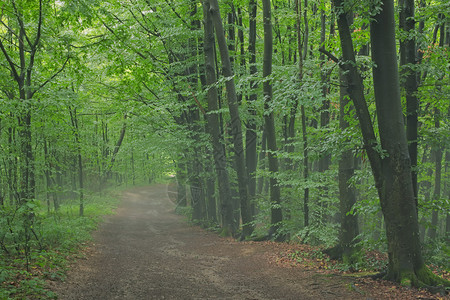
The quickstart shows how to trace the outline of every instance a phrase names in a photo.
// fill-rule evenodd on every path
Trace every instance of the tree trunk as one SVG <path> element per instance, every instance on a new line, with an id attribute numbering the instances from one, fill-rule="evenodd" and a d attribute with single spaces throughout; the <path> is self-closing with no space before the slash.
<path id="1" fill-rule="evenodd" d="M 215 42 L 214 35 L 214 29 L 210 13 L 210 6 L 208 1 L 203 1 L 204 27 L 204 44 L 205 66 L 205 71 L 206 83 L 209 88 L 207 97 L 208 101 L 207 126 L 211 138 L 211 142 L 213 149 L 214 164 L 218 183 L 219 193 L 220 212 L 223 231 L 224 235 L 234 235 L 236 231 L 236 225 L 233 218 L 233 211 L 234 209 L 231 195 L 230 184 L 223 138 L 220 128 L 220 122 L 218 112 L 218 93 L 216 85 L 217 80 L 216 75 L 214 46 Z"/>
<path id="2" fill-rule="evenodd" d="M 425 180 L 422 180 L 420 184 L 421 188 L 423 191 L 423 203 L 429 203 L 430 201 L 431 190 L 432 182 L 431 184 L 431 179 L 433 175 L 433 168 L 429 167 L 426 172 Z M 422 243 L 425 241 L 426 229 L 426 220 L 424 216 L 423 215 L 419 225 L 419 229 L 420 239 Z M 425 149 L 423 154 L 422 156 L 422 160 L 421 165 L 423 165 L 428 162 L 428 161 L 433 159 L 433 151 L 431 155 L 428 155 L 426 149 Z"/>
<path id="3" fill-rule="evenodd" d="M 47 144 L 47 140 L 44 138 L 43 142 L 44 146 L 44 157 L 45 161 L 44 166 L 44 172 L 46 180 L 46 197 L 47 207 L 47 211 L 49 214 L 51 210 L 50 197 L 50 193 L 52 186 L 50 170 L 49 154 Z"/>
<path id="4" fill-rule="evenodd" d="M 187 205 L 186 176 L 186 163 L 184 162 L 184 158 L 181 158 L 177 160 L 176 176 L 177 182 L 177 207 L 186 207 Z"/>
<path id="5" fill-rule="evenodd" d="M 209 0 L 210 6 L 210 10 L 221 57 L 222 63 L 222 70 L 223 74 L 226 79 L 226 85 L 228 101 L 229 111 L 231 119 L 231 126 L 234 148 L 234 156 L 238 180 L 240 201 L 242 222 L 243 222 L 243 230 L 242 237 L 244 238 L 251 235 L 253 228 L 248 197 L 247 180 L 247 173 L 245 165 L 241 119 L 239 113 L 238 105 L 230 58 L 226 42 L 222 21 L 220 15 L 218 0 Z"/>
<path id="6" fill-rule="evenodd" d="M 258 162 L 259 166 L 259 170 L 264 171 L 266 167 L 266 152 L 267 146 L 266 131 L 263 127 L 262 131 L 261 140 L 261 149 L 259 155 Z M 257 192 L 256 190 L 257 195 L 261 195 L 263 192 L 263 190 L 265 178 L 264 176 L 260 176 L 258 179 L 257 186 Z"/>
<path id="7" fill-rule="evenodd" d="M 447 213 L 446 218 L 446 228 L 445 226 L 446 234 L 446 239 L 449 244 L 450 242 L 450 213 Z M 446 174 L 448 174 L 450 167 L 450 151 L 448 150 L 446 151 L 445 160 L 445 170 Z M 449 180 L 447 180 L 444 185 L 446 196 L 448 200 L 447 200 L 450 204 L 450 185 Z M 449 111 L 450 113 L 450 109 L 449 107 Z"/>
<path id="8" fill-rule="evenodd" d="M 255 107 L 257 99 L 257 93 L 256 93 L 258 86 L 256 80 L 250 80 L 250 94 L 248 98 L 248 103 L 249 117 L 247 121 L 246 136 L 246 163 L 248 178 L 248 189 L 250 200 L 256 195 L 256 180 L 257 158 L 257 138 L 256 109 Z M 257 76 L 256 57 L 256 19 L 257 9 L 256 0 L 250 0 L 249 5 L 249 29 L 248 50 L 250 58 L 249 59 L 249 70 L 251 76 Z M 255 209 L 254 204 L 251 204 L 251 214 L 255 215 Z"/>
<path id="9" fill-rule="evenodd" d="M 116 157 L 124 139 L 126 131 L 126 119 L 127 117 L 128 116 L 124 115 L 124 122 L 121 129 L 118 140 L 117 141 L 113 151 L 111 157 L 110 161 L 105 171 L 104 182 L 111 177 L 112 168 L 115 162 Z"/>
<path id="10" fill-rule="evenodd" d="M 298 0 L 295 8 L 297 16 L 297 40 L 299 60 L 299 83 L 302 84 L 303 76 L 303 64 L 306 57 L 308 38 L 307 20 L 307 16 L 306 9 L 307 1 L 305 0 L 305 10 L 303 16 L 304 21 L 305 25 L 305 30 L 303 40 L 303 48 L 302 45 L 302 38 L 300 26 L 302 17 L 301 0 Z M 303 178 L 305 182 L 308 179 L 309 175 L 308 148 L 305 108 L 302 103 L 300 107 L 301 113 L 302 131 L 303 153 Z M 304 190 L 303 201 L 304 227 L 309 226 L 309 188 L 306 187 Z"/>
<path id="11" fill-rule="evenodd" d="M 82 216 L 84 215 L 84 193 L 83 189 L 84 187 L 83 168 L 81 150 L 81 139 L 80 141 L 78 122 L 77 113 L 76 108 L 72 110 L 69 106 L 69 110 L 72 124 L 77 148 L 77 155 L 78 173 L 79 195 L 79 215 Z"/>
<path id="12" fill-rule="evenodd" d="M 406 132 L 408 143 L 408 148 L 411 161 L 412 173 L 412 183 L 417 206 L 418 189 L 417 182 L 417 173 L 416 169 L 417 165 L 417 156 L 418 122 L 418 116 L 419 102 L 416 94 L 418 89 L 417 73 L 414 69 L 414 65 L 416 64 L 416 43 L 414 35 L 415 30 L 414 9 L 414 0 L 399 0 L 399 25 L 400 29 L 407 33 L 407 38 L 400 41 L 400 60 L 402 79 L 402 87 L 404 88 L 406 96 Z"/>
<path id="13" fill-rule="evenodd" d="M 396 50 L 394 10 L 393 0 L 385 0 L 381 1 L 383 8 L 373 18 L 370 23 L 372 58 L 375 64 L 373 68 L 373 75 L 376 107 L 381 144 L 380 148 L 382 176 L 379 191 L 381 206 L 385 218 L 389 260 L 387 278 L 408 285 L 419 285 L 421 281 L 426 284 L 433 285 L 438 282 L 426 266 L 422 257 L 417 216 L 417 209 L 411 175 L 411 162 L 409 156 L 408 145 L 403 120 L 399 84 Z"/>
<path id="14" fill-rule="evenodd" d="M 330 121 L 330 114 L 329 110 L 330 106 L 330 102 L 327 98 L 328 92 L 329 76 L 325 70 L 321 72 L 322 94 L 323 98 L 322 105 L 320 112 L 320 127 L 323 129 L 327 128 Z M 322 155 L 319 162 L 319 172 L 323 172 L 329 169 L 329 167 L 331 164 L 331 154 L 325 153 L 327 154 Z M 321 48 L 325 44 L 326 38 L 326 20 L 325 11 L 321 8 L 321 36 L 320 40 Z M 324 54 L 321 53 L 320 58 L 320 62 L 322 68 L 325 62 L 326 62 Z M 328 193 L 324 189 L 325 194 Z"/>
<path id="15" fill-rule="evenodd" d="M 381 143 L 381 149 L 377 144 L 370 117 L 364 97 L 362 79 L 357 70 L 349 27 L 344 12 L 338 13 L 338 24 L 344 61 L 342 67 L 347 71 L 348 91 L 355 105 L 363 137 L 366 152 L 370 161 L 383 212 L 385 218 L 389 258 L 387 278 L 407 284 L 418 285 L 422 283 L 434 285 L 445 281 L 433 275 L 424 264 L 420 246 L 418 225 L 414 193 L 411 176 L 411 168 L 401 106 L 395 44 L 395 27 L 393 5 L 392 0 L 386 0 L 381 3 L 384 7 L 374 18 L 371 23 L 371 34 L 372 56 L 376 67 L 373 68 L 376 105 Z M 334 4 L 338 11 L 343 9 L 343 0 L 335 0 Z"/>
<path id="16" fill-rule="evenodd" d="M 217 224 L 216 202 L 215 191 L 215 176 L 212 164 L 209 162 L 212 162 L 212 153 L 207 149 L 207 160 L 205 166 L 205 170 L 207 178 L 205 179 L 206 183 L 207 215 L 208 220 L 213 223 Z"/>
<path id="17" fill-rule="evenodd" d="M 264 115 L 265 123 L 265 129 L 267 133 L 267 142 L 270 179 L 270 191 L 271 213 L 271 233 L 275 234 L 276 240 L 284 240 L 284 236 L 278 233 L 281 223 L 283 219 L 282 215 L 280 187 L 276 176 L 279 166 L 276 152 L 278 151 L 277 147 L 275 127 L 274 116 L 271 106 L 272 98 L 272 85 L 271 81 L 266 79 L 263 84 L 263 89 L 265 113 Z M 270 0 L 262 0 L 263 8 L 264 32 L 264 47 L 263 70 L 263 77 L 265 78 L 270 76 L 272 71 L 272 52 L 273 46 L 271 14 L 271 5 Z"/>
<path id="18" fill-rule="evenodd" d="M 308 180 L 309 174 L 309 170 L 308 149 L 308 145 L 306 125 L 306 118 L 304 105 L 301 105 L 301 112 L 302 128 L 303 150 L 303 179 L 305 182 Z M 310 223 L 309 220 L 309 188 L 307 187 L 305 188 L 304 189 L 303 206 L 304 216 L 304 227 L 308 227 Z"/>
<path id="19" fill-rule="evenodd" d="M 200 120 L 199 112 L 197 107 L 190 107 L 188 124 L 189 124 L 191 138 L 195 144 L 191 150 L 188 170 L 190 171 L 188 175 L 191 194 L 191 205 L 193 210 L 192 214 L 192 218 L 195 222 L 199 222 L 205 219 L 206 215 L 206 209 L 205 184 L 202 177 L 203 167 L 202 150 L 200 146 L 199 146 L 201 142 L 199 134 L 200 134 L 199 130 L 200 126 L 199 124 Z"/>
<path id="20" fill-rule="evenodd" d="M 339 188 L 340 210 L 340 220 L 341 224 L 340 233 L 340 243 L 342 250 L 342 259 L 345 264 L 352 264 L 357 262 L 357 257 L 354 255 L 360 250 L 356 247 L 357 241 L 356 239 L 359 234 L 358 219 L 356 212 L 349 213 L 356 202 L 356 196 L 355 189 L 350 185 L 349 181 L 353 177 L 355 168 L 354 165 L 354 157 L 352 149 L 345 149 L 341 155 L 339 162 Z M 347 118 L 351 117 L 345 112 L 350 102 L 348 94 L 345 88 L 348 84 L 341 70 L 340 75 L 341 80 L 340 97 L 340 117 L 339 121 L 341 131 L 344 132 L 349 126 Z"/>
<path id="21" fill-rule="evenodd" d="M 442 161 L 443 156 L 442 149 L 441 145 L 435 145 L 433 150 L 434 154 L 433 156 L 435 165 L 435 172 L 434 183 L 433 200 L 432 198 L 433 207 L 431 225 L 428 232 L 428 237 L 433 240 L 437 238 L 437 230 L 438 224 L 439 212 L 437 208 L 439 205 L 441 193 Z M 439 109 L 435 108 L 434 113 L 435 123 L 435 127 L 438 131 L 440 127 L 440 113 Z"/>

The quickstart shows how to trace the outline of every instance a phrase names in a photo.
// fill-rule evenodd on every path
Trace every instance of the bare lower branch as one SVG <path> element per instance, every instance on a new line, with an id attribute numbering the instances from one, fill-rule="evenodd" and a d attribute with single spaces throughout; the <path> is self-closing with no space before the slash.
<path id="1" fill-rule="evenodd" d="M 68 55 L 62 67 L 55 73 L 49 78 L 40 85 L 36 90 L 31 93 L 31 96 L 33 96 L 33 95 L 47 84 L 62 72 L 67 64 L 70 58 L 70 56 Z"/>
<path id="2" fill-rule="evenodd" d="M 324 54 L 330 59 L 336 63 L 339 64 L 339 62 L 340 62 L 338 58 L 336 58 L 333 54 L 326 50 L 322 47 L 320 49 L 319 47 L 319 52 L 323 53 Z"/>

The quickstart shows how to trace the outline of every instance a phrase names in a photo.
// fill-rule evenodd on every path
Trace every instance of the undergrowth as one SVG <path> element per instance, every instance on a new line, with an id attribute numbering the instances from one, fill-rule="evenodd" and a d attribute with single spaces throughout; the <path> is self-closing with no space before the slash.
<path id="1" fill-rule="evenodd" d="M 1 245 L 0 254 L 0 299 L 56 299 L 56 295 L 50 291 L 46 290 L 46 280 L 64 280 L 67 264 L 91 238 L 91 232 L 96 229 L 101 217 L 112 213 L 117 206 L 120 194 L 116 191 L 109 191 L 102 196 L 94 195 L 87 195 L 85 202 L 84 217 L 78 216 L 78 202 L 68 200 L 60 206 L 58 212 L 47 212 L 47 208 L 39 204 L 33 209 L 34 221 L 32 226 L 33 232 L 32 238 L 26 240 L 21 237 L 24 233 L 23 219 L 18 214 L 12 215 L 13 209 L 0 208 L 0 214 L 6 225 L 0 228 L 0 241 Z"/>

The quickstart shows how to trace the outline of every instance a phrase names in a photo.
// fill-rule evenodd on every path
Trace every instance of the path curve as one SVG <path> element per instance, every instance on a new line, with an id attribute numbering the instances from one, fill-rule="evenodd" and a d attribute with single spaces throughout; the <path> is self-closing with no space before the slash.
<path id="1" fill-rule="evenodd" d="M 300 268 L 282 268 L 269 263 L 268 255 L 276 250 L 269 243 L 241 243 L 222 238 L 217 235 L 189 225 L 183 217 L 173 214 L 174 206 L 167 196 L 167 185 L 160 184 L 148 187 L 138 188 L 125 192 L 121 203 L 115 215 L 107 217 L 94 234 L 94 243 L 91 250 L 85 259 L 78 260 L 72 267 L 65 282 L 54 284 L 52 290 L 58 293 L 60 299 L 212 299 L 365 299 L 361 295 L 349 290 L 340 278 L 323 276 Z"/>

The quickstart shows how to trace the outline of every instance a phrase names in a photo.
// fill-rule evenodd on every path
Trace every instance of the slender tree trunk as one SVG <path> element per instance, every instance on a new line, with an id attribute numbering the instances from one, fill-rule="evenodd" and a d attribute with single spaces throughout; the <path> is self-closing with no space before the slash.
<path id="1" fill-rule="evenodd" d="M 52 186 L 50 171 L 49 153 L 48 151 L 47 140 L 44 138 L 43 142 L 44 146 L 44 157 L 45 161 L 44 165 L 45 169 L 44 172 L 46 180 L 46 197 L 47 207 L 47 211 L 49 214 L 51 209 L 50 198 L 50 193 Z"/>
<path id="2" fill-rule="evenodd" d="M 77 155 L 78 173 L 79 195 L 79 215 L 82 216 L 84 215 L 84 187 L 83 168 L 81 150 L 81 139 L 80 141 L 78 122 L 77 113 L 76 109 L 73 109 L 69 108 L 70 116 L 71 116 L 71 120 L 74 132 L 75 140 L 77 147 Z"/>
<path id="3" fill-rule="evenodd" d="M 256 195 L 256 180 L 257 158 L 257 135 L 256 112 L 257 90 L 258 86 L 256 80 L 252 79 L 250 82 L 250 94 L 248 98 L 248 103 L 249 117 L 247 121 L 246 136 L 246 163 L 248 178 L 248 189 L 250 200 Z M 256 61 L 256 23 L 257 5 L 256 0 L 250 0 L 249 5 L 249 41 L 248 50 L 250 58 L 249 59 L 249 70 L 251 76 L 256 76 L 257 72 Z M 253 216 L 255 213 L 255 209 L 254 204 L 251 204 L 251 212 Z"/>
<path id="4" fill-rule="evenodd" d="M 436 145 L 433 150 L 434 154 L 433 156 L 434 160 L 435 168 L 434 187 L 432 203 L 433 203 L 433 206 L 438 206 L 440 201 L 441 192 L 442 162 L 443 155 L 442 151 L 442 147 L 440 145 Z M 436 239 L 437 235 L 439 212 L 437 208 L 433 208 L 432 213 L 431 226 L 428 232 L 428 237 L 433 240 Z M 439 109 L 435 108 L 434 112 L 435 124 L 435 129 L 439 131 L 440 125 L 440 113 Z"/>
<path id="5" fill-rule="evenodd" d="M 433 176 L 433 168 L 429 167 L 426 172 L 426 179 L 421 181 L 420 185 L 423 191 L 423 203 L 429 203 L 430 201 L 432 182 L 431 184 L 431 179 Z M 419 225 L 419 229 L 420 239 L 422 243 L 425 241 L 426 231 L 426 220 L 424 216 L 423 215 Z M 422 160 L 421 165 L 428 163 L 428 161 L 433 159 L 433 151 L 431 155 L 428 155 L 426 149 L 424 151 Z"/>
<path id="6" fill-rule="evenodd" d="M 200 146 L 199 126 L 199 110 L 195 107 L 191 107 L 189 113 L 189 121 L 188 121 L 191 132 L 191 137 L 194 142 L 194 146 L 189 160 L 190 168 L 188 167 L 190 171 L 188 175 L 192 199 L 191 204 L 193 209 L 192 218 L 194 221 L 199 222 L 205 219 L 206 215 L 206 206 L 205 183 L 202 177 L 203 170 L 202 157 L 202 150 Z"/>
<path id="7" fill-rule="evenodd" d="M 217 209 L 216 205 L 215 186 L 215 175 L 213 164 L 211 164 L 213 157 L 211 152 L 208 148 L 206 151 L 206 157 L 207 155 L 205 166 L 206 180 L 205 178 L 206 183 L 207 217 L 210 222 L 217 224 L 217 215 L 216 211 Z M 205 128 L 206 133 L 208 134 L 208 128 Z M 204 126 L 208 126 L 208 122 L 206 122 Z"/>
<path id="8" fill-rule="evenodd" d="M 234 209 L 231 195 L 230 184 L 223 138 L 220 128 L 220 123 L 218 111 L 218 91 L 216 85 L 217 80 L 215 66 L 215 57 L 214 44 L 215 46 L 214 31 L 210 11 L 210 5 L 207 0 L 203 2 L 204 28 L 204 41 L 205 71 L 206 83 L 209 88 L 207 97 L 208 102 L 207 126 L 211 139 L 211 143 L 213 147 L 213 155 L 219 191 L 219 200 L 220 206 L 219 211 L 221 219 L 224 235 L 234 235 L 236 231 L 236 225 L 233 218 L 233 213 Z"/>
<path id="9" fill-rule="evenodd" d="M 450 242 L 450 213 L 447 213 L 446 218 L 446 228 L 445 226 L 446 232 L 446 239 L 449 244 Z M 445 160 L 445 170 L 446 174 L 449 174 L 450 170 L 450 151 L 448 150 L 446 151 Z M 450 203 L 450 185 L 449 180 L 447 180 L 444 186 L 447 199 L 447 201 L 449 201 Z M 449 111 L 450 113 L 450 109 L 449 107 Z"/>
<path id="10" fill-rule="evenodd" d="M 328 92 L 329 77 L 327 71 L 323 70 L 321 74 L 322 92 L 323 97 L 322 106 L 320 112 L 320 127 L 324 129 L 327 128 L 330 121 L 330 114 L 329 110 L 330 106 L 330 102 L 327 98 Z M 320 43 L 322 48 L 325 44 L 326 38 L 326 20 L 325 11 L 321 8 L 321 32 Z M 319 165 L 319 171 L 322 172 L 328 170 L 331 163 L 331 154 L 325 154 L 320 158 Z M 320 62 L 322 68 L 326 62 L 325 55 L 321 53 L 320 58 Z"/>
<path id="11" fill-rule="evenodd" d="M 258 162 L 259 166 L 259 170 L 263 171 L 265 169 L 266 165 L 266 152 L 267 146 L 266 131 L 263 127 L 261 138 L 261 149 L 259 155 Z M 263 192 L 263 190 L 265 178 L 264 176 L 260 176 L 258 179 L 257 186 L 257 195 L 261 195 Z"/>
<path id="12" fill-rule="evenodd" d="M 210 6 L 210 11 L 220 52 L 222 63 L 222 69 L 223 75 L 227 78 L 225 83 L 227 91 L 228 103 L 231 120 L 231 127 L 233 139 L 235 163 L 237 172 L 241 211 L 241 215 L 243 223 L 243 232 L 242 237 L 244 238 L 248 236 L 253 232 L 253 228 L 248 197 L 247 180 L 247 173 L 245 165 L 241 120 L 239 112 L 235 86 L 229 54 L 224 33 L 223 25 L 221 20 L 218 2 L 217 0 L 209 0 Z"/>
<path id="13" fill-rule="evenodd" d="M 406 133 L 404 129 L 399 84 L 396 50 L 394 10 L 393 0 L 382 0 L 383 9 L 374 16 L 370 24 L 372 57 L 375 64 L 373 71 L 374 88 L 379 130 L 382 149 L 381 152 L 382 184 L 379 191 L 382 210 L 385 218 L 389 260 L 387 278 L 396 281 L 408 284 L 418 285 L 420 280 L 429 285 L 437 284 L 437 282 L 425 265 L 420 248 L 419 229 L 417 217 L 417 209 L 411 175 L 411 163 L 409 155 Z"/>
<path id="14" fill-rule="evenodd" d="M 274 115 L 271 107 L 272 97 L 272 84 L 270 80 L 266 79 L 263 84 L 263 91 L 265 107 L 265 129 L 267 133 L 267 141 L 269 168 L 269 172 L 271 173 L 270 182 L 271 221 L 271 233 L 276 234 L 276 240 L 284 240 L 285 237 L 277 232 L 281 225 L 283 219 L 282 215 L 280 187 L 276 175 L 278 172 L 279 166 L 276 152 L 278 151 L 276 137 Z M 263 8 L 264 32 L 264 47 L 263 70 L 263 77 L 269 77 L 272 72 L 272 54 L 273 46 L 271 14 L 271 4 L 270 0 L 262 0 Z"/>
<path id="15" fill-rule="evenodd" d="M 354 161 L 355 161 L 352 149 L 345 149 L 341 155 L 339 162 L 339 187 L 340 209 L 340 219 L 341 223 L 340 234 L 340 244 L 342 248 L 342 259 L 345 264 L 354 264 L 358 260 L 355 256 L 358 250 L 356 246 L 357 242 L 356 238 L 359 234 L 358 218 L 356 212 L 350 213 L 356 201 L 356 195 L 354 187 L 350 185 L 350 179 L 353 177 L 355 168 L 354 165 Z M 349 124 L 347 119 L 351 117 L 345 112 L 349 105 L 350 101 L 346 88 L 348 84 L 341 70 L 340 75 L 341 80 L 340 97 L 340 128 L 343 132 L 349 128 Z"/>
<path id="16" fill-rule="evenodd" d="M 305 24 L 305 28 L 303 38 L 303 46 L 302 43 L 302 36 L 300 27 L 302 16 L 301 0 L 298 0 L 295 8 L 297 16 L 297 40 L 299 60 L 299 83 L 302 84 L 303 78 L 303 65 L 306 58 L 307 46 L 308 41 L 307 16 L 306 9 L 307 1 L 305 0 L 305 9 L 303 13 L 303 19 Z M 301 113 L 302 131 L 303 153 L 303 178 L 306 182 L 309 176 L 308 146 L 306 120 L 305 107 L 302 103 L 300 106 Z M 305 227 L 309 226 L 309 188 L 304 188 L 303 202 L 304 224 Z"/>
<path id="17" fill-rule="evenodd" d="M 417 206 L 418 189 L 417 180 L 417 169 L 418 123 L 418 116 L 419 102 L 417 96 L 418 85 L 417 78 L 417 73 L 414 69 L 416 62 L 416 43 L 414 35 L 415 29 L 415 25 L 414 0 L 399 0 L 399 27 L 407 34 L 407 38 L 400 41 L 400 60 L 402 79 L 402 87 L 404 88 L 406 95 L 406 131 L 408 143 L 408 148 L 411 161 L 412 172 L 413 188 Z"/>
<path id="18" fill-rule="evenodd" d="M 117 141 L 114 148 L 113 152 L 112 152 L 110 161 L 108 165 L 105 170 L 104 182 L 106 183 L 106 180 L 110 178 L 111 176 L 112 169 L 116 159 L 117 154 L 119 151 L 125 136 L 126 132 L 126 120 L 127 116 L 125 114 L 124 117 L 124 122 L 121 129 L 118 140 Z M 106 133 L 107 135 L 107 130 Z"/>
<path id="19" fill-rule="evenodd" d="M 304 105 L 301 105 L 301 112 L 302 128 L 303 150 L 303 178 L 305 182 L 308 180 L 309 174 L 309 168 L 308 149 L 308 145 L 306 125 L 306 120 L 305 109 Z M 307 187 L 305 188 L 304 189 L 303 206 L 304 216 L 304 227 L 308 227 L 310 223 L 309 220 L 309 188 Z"/>
<path id="20" fill-rule="evenodd" d="M 181 158 L 177 160 L 176 176 L 177 182 L 177 207 L 186 207 L 187 205 L 187 201 L 186 180 L 186 163 L 184 162 L 184 158 Z"/>

